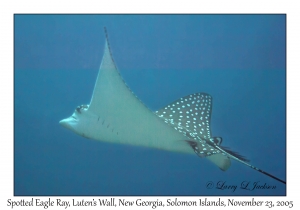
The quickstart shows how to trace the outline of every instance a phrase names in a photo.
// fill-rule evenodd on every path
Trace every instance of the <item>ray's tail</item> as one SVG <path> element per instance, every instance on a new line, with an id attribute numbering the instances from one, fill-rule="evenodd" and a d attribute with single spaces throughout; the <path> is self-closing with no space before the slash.
<path id="1" fill-rule="evenodd" d="M 235 152 L 231 151 L 229 148 L 220 146 L 216 146 L 219 150 L 226 154 L 231 158 L 236 160 L 253 169 L 257 171 L 274 179 L 284 184 L 286 184 L 286 181 L 284 181 L 271 174 L 268 173 L 250 164 L 249 165 L 249 160 Z"/>

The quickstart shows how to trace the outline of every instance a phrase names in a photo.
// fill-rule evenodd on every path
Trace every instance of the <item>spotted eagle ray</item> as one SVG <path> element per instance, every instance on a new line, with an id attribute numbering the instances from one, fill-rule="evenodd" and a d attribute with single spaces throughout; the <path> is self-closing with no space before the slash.
<path id="1" fill-rule="evenodd" d="M 180 152 L 194 154 L 194 153 L 200 157 L 205 157 L 224 171 L 230 167 L 231 163 L 230 159 L 234 159 L 257 171 L 266 175 L 285 184 L 286 182 L 250 164 L 246 158 L 238 153 L 233 151 L 226 147 L 221 146 L 222 138 L 212 136 L 210 123 L 212 110 L 212 97 L 206 93 L 197 93 L 188 95 L 177 100 L 157 111 L 153 112 L 137 98 L 124 81 L 117 68 L 113 59 L 106 29 L 104 29 L 106 38 L 103 58 L 100 67 L 90 104 L 78 106 L 71 117 L 61 120 L 60 124 L 79 135 L 87 138 L 115 143 L 129 144 L 131 145 L 148 147 L 175 152 Z"/>

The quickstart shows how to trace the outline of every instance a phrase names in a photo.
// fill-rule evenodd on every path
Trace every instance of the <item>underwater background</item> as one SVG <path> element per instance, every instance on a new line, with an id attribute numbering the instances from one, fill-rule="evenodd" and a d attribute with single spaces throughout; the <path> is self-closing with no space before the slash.
<path id="1" fill-rule="evenodd" d="M 101 142 L 84 138 L 60 126 L 58 122 L 72 114 L 78 105 L 89 104 L 103 54 L 105 40 L 104 27 L 107 28 L 113 57 L 120 72 L 129 87 L 151 110 L 155 111 L 181 97 L 192 93 L 203 92 L 209 93 L 213 98 L 213 105 L 211 123 L 212 135 L 223 137 L 223 146 L 229 147 L 250 159 L 253 165 L 281 179 L 286 181 L 286 15 L 14 15 L 14 195 L 233 195 L 287 195 L 285 185 L 234 160 L 228 170 L 224 172 L 207 160 L 194 155 L 175 153 L 147 148 Z M 270 189 L 240 189 L 241 184 L 245 181 L 251 186 L 256 182 L 262 186 L 270 186 Z M 208 183 L 213 183 L 215 187 L 208 187 Z M 235 191 L 229 186 L 237 186 Z"/>

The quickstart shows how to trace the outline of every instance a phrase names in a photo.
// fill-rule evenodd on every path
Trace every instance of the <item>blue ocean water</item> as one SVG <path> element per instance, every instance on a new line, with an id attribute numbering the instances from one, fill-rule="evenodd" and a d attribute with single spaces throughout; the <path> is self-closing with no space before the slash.
<path id="1" fill-rule="evenodd" d="M 103 53 L 105 37 L 103 27 L 107 27 L 113 56 L 120 72 L 126 82 L 137 96 L 153 111 L 158 109 L 185 95 L 198 92 L 206 92 L 213 96 L 212 134 L 223 138 L 223 145 L 229 147 L 250 159 L 252 164 L 286 181 L 286 15 L 14 15 L 14 191 L 15 195 L 230 195 L 286 195 L 285 185 L 242 164 L 233 160 L 230 168 L 225 173 L 204 158 L 193 155 L 180 154 L 146 148 L 106 143 L 83 138 L 60 126 L 58 121 L 70 116 L 78 105 L 89 104 Z M 272 188 L 254 189 L 250 188 L 255 182 Z M 249 190 L 239 188 L 244 181 L 249 182 Z M 207 187 L 208 183 L 214 183 L 214 188 Z M 231 186 L 238 186 L 235 190 Z"/>

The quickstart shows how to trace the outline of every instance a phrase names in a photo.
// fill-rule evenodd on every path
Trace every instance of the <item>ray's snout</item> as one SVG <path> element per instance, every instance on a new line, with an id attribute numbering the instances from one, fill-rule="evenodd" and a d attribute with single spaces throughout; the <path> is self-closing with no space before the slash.
<path id="1" fill-rule="evenodd" d="M 60 121 L 59 120 L 59 124 L 64 127 L 66 128 L 70 128 L 70 126 L 68 122 L 68 119 L 64 119 Z"/>
<path id="2" fill-rule="evenodd" d="M 68 129 L 73 130 L 73 126 L 75 125 L 72 125 L 76 122 L 74 122 L 74 118 L 73 120 L 70 116 L 69 118 L 64 119 L 60 121 L 59 122 L 60 125 Z"/>

